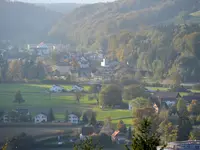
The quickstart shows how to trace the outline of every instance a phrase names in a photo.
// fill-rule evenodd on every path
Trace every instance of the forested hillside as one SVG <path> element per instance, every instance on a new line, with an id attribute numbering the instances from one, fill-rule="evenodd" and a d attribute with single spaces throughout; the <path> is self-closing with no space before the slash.
<path id="1" fill-rule="evenodd" d="M 160 24 L 173 23 L 175 19 L 179 23 L 183 23 L 182 19 L 183 20 L 187 20 L 191 17 L 189 14 L 198 10 L 200 5 L 199 1 L 195 0 L 147 0 L 120 0 L 110 3 L 102 3 L 87 5 L 81 7 L 75 10 L 66 16 L 51 29 L 50 35 L 61 38 L 64 42 L 73 41 L 77 43 L 87 47 L 96 44 L 101 43 L 102 39 L 116 33 L 118 33 L 123 30 L 132 31 L 137 31 L 146 27 Z"/>
<path id="2" fill-rule="evenodd" d="M 124 62 L 128 61 L 130 65 L 138 68 L 153 71 L 155 80 L 161 79 L 181 76 L 183 81 L 199 81 L 200 60 L 199 53 L 200 28 L 198 24 L 194 24 L 200 22 L 199 14 L 198 10 L 200 9 L 200 2 L 195 0 L 133 0 L 120 0 L 112 3 L 102 3 L 83 6 L 66 16 L 52 28 L 50 35 L 56 38 L 62 39 L 63 42 L 68 42 L 73 43 L 82 48 L 91 49 L 91 50 L 102 49 L 107 53 L 107 56 L 113 59 L 117 59 Z"/>
<path id="3" fill-rule="evenodd" d="M 47 38 L 47 34 L 53 24 L 58 20 L 61 15 L 60 14 L 46 9 L 41 7 L 38 7 L 32 4 L 23 3 L 19 2 L 11 2 L 3 0 L 0 0 L 0 40 L 10 40 L 15 43 L 38 42 Z"/>

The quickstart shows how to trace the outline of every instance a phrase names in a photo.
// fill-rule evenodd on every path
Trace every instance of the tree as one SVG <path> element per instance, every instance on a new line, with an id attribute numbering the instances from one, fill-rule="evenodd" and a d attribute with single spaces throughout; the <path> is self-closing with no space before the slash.
<path id="1" fill-rule="evenodd" d="M 198 101 L 196 100 L 192 100 L 191 104 L 188 106 L 188 110 L 191 115 L 195 115 L 196 116 L 200 114 L 200 105 Z"/>
<path id="2" fill-rule="evenodd" d="M 135 79 L 140 80 L 142 77 L 142 75 L 140 71 L 137 71 L 135 74 Z"/>
<path id="3" fill-rule="evenodd" d="M 92 125 L 96 125 L 96 121 L 97 123 L 96 118 L 96 112 L 95 112 L 91 110 L 88 110 L 84 112 L 83 115 L 83 119 L 84 123 L 88 123 Z"/>
<path id="4" fill-rule="evenodd" d="M 132 109 L 142 108 L 149 107 L 151 103 L 148 99 L 141 97 L 137 97 L 137 98 L 131 101 Z"/>
<path id="5" fill-rule="evenodd" d="M 176 141 L 177 137 L 177 129 L 176 127 L 172 125 L 172 123 L 167 120 L 164 120 L 159 126 L 159 132 L 161 135 L 161 139 L 163 143 L 167 143 L 169 142 Z"/>
<path id="6" fill-rule="evenodd" d="M 181 75 L 177 72 L 172 74 L 172 79 L 174 83 L 175 86 L 180 86 L 181 82 L 182 78 L 181 80 Z"/>
<path id="7" fill-rule="evenodd" d="M 78 104 L 79 103 L 80 103 L 81 96 L 82 98 L 84 96 L 82 92 L 76 91 L 78 92 L 73 93 L 75 94 L 75 98 Z"/>
<path id="8" fill-rule="evenodd" d="M 69 117 L 69 115 L 68 117 L 69 113 L 67 109 L 65 112 L 65 121 L 67 122 Z"/>
<path id="9" fill-rule="evenodd" d="M 200 140 L 200 133 L 199 129 L 195 128 L 190 132 L 189 139 L 192 140 Z"/>
<path id="10" fill-rule="evenodd" d="M 46 75 L 45 71 L 44 64 L 42 61 L 38 61 L 37 64 L 36 68 L 37 66 L 37 79 L 44 79 Z"/>
<path id="11" fill-rule="evenodd" d="M 177 115 L 178 113 L 179 117 L 183 117 L 188 116 L 188 113 L 185 101 L 183 99 L 179 99 L 176 106 L 177 110 Z"/>
<path id="12" fill-rule="evenodd" d="M 178 131 L 177 136 L 178 134 L 177 139 L 177 141 L 181 141 L 188 140 L 189 136 L 190 133 L 192 129 L 192 125 L 188 117 L 180 116 L 179 115 L 178 124 Z"/>
<path id="13" fill-rule="evenodd" d="M 138 97 L 143 97 L 147 98 L 149 95 L 149 94 L 145 92 L 145 89 L 139 85 L 132 84 L 132 85 L 127 86 L 124 88 L 123 97 L 125 100 L 130 100 L 134 99 Z"/>
<path id="14" fill-rule="evenodd" d="M 98 95 L 101 90 L 101 85 L 98 84 L 94 84 L 90 86 L 89 91 L 91 93 L 93 93 L 95 98 L 97 102 L 98 105 L 99 103 L 99 96 Z"/>
<path id="15" fill-rule="evenodd" d="M 100 93 L 100 104 L 106 106 L 110 106 L 117 105 L 121 104 L 122 100 L 122 93 L 120 87 L 114 84 L 110 84 L 112 85 L 109 85 L 102 89 L 102 91 Z"/>
<path id="16" fill-rule="evenodd" d="M 20 90 L 18 90 L 15 95 L 14 103 L 15 102 L 16 102 L 20 104 L 24 102 L 25 101 L 22 96 Z"/>
<path id="17" fill-rule="evenodd" d="M 97 143 L 94 143 L 92 139 L 93 138 L 87 138 L 87 139 L 83 141 L 79 144 L 74 146 L 74 148 L 72 149 L 77 150 L 101 150 L 104 148 Z"/>
<path id="18" fill-rule="evenodd" d="M 134 136 L 133 141 L 131 148 L 131 149 L 136 150 L 157 150 L 157 148 L 160 144 L 161 140 L 160 138 L 160 134 L 157 132 L 152 131 L 152 123 L 150 119 L 144 118 L 146 119 L 141 120 L 137 126 L 135 127 L 136 129 L 133 135 Z M 127 146 L 127 150 L 131 150 L 128 148 Z"/>
<path id="19" fill-rule="evenodd" d="M 49 122 L 56 120 L 55 119 L 54 112 L 53 114 L 53 109 L 51 107 L 50 110 L 49 110 L 47 118 Z"/>
<path id="20" fill-rule="evenodd" d="M 126 130 L 126 126 L 123 121 L 124 120 L 120 120 L 117 125 L 117 129 L 121 132 L 122 132 L 126 133 L 127 129 Z"/>
<path id="21" fill-rule="evenodd" d="M 23 79 L 22 78 L 22 74 L 23 76 L 22 71 L 22 62 L 19 60 L 14 60 L 9 63 L 8 75 L 10 78 L 10 79 L 15 81 Z"/>

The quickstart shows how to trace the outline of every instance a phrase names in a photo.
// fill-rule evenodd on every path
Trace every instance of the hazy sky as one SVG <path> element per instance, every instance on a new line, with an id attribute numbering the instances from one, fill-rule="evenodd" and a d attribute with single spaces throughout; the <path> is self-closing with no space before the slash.
<path id="1" fill-rule="evenodd" d="M 26 2 L 33 3 L 90 3 L 105 2 L 110 2 L 115 0 L 15 0 L 18 1 Z"/>

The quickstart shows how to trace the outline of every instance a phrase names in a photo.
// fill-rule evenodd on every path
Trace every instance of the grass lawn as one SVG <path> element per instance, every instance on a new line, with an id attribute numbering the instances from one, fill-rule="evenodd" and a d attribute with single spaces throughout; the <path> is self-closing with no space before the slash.
<path id="1" fill-rule="evenodd" d="M 13 103 L 14 98 L 16 91 L 20 90 L 25 101 L 24 103 L 20 104 L 20 106 L 27 107 L 25 106 L 34 107 L 55 107 L 62 106 L 62 107 L 70 104 L 74 105 L 78 105 L 73 94 L 68 95 L 66 94 L 51 94 L 51 96 L 46 92 L 51 86 L 52 85 L 38 84 L 0 84 L 0 108 L 13 108 L 17 106 L 19 106 L 19 104 Z M 84 96 L 81 100 L 81 105 L 83 102 L 83 105 L 87 105 L 95 103 L 95 100 L 91 100 L 89 101 L 87 96 Z M 69 85 L 65 85 L 62 87 L 69 89 L 72 87 Z M 88 88 L 89 87 L 84 88 L 87 90 Z"/>
<path id="2" fill-rule="evenodd" d="M 169 88 L 161 87 L 145 87 L 150 90 L 156 90 L 154 91 L 158 90 L 161 91 L 165 91 L 169 90 Z"/>
<path id="3" fill-rule="evenodd" d="M 102 110 L 98 108 L 94 108 L 93 110 L 97 112 L 97 120 L 102 120 L 103 122 L 105 118 L 110 117 L 112 118 L 110 119 L 121 118 L 126 117 L 130 117 L 132 115 L 130 111 L 128 110 L 112 109 Z"/>

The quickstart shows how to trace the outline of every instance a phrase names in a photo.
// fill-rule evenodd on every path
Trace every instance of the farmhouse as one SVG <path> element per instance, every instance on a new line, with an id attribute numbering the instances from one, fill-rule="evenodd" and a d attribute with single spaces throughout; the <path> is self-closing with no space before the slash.
<path id="1" fill-rule="evenodd" d="M 80 140 L 84 140 L 88 137 L 94 134 L 94 127 L 92 126 L 88 126 L 86 127 L 82 127 L 80 136 Z"/>
<path id="2" fill-rule="evenodd" d="M 73 114 L 69 114 L 68 117 L 68 121 L 73 124 L 78 124 L 79 122 L 79 117 L 77 115 Z"/>
<path id="3" fill-rule="evenodd" d="M 164 102 L 169 106 L 174 105 L 176 103 L 177 99 L 181 97 L 179 93 L 177 92 L 155 92 L 153 95 L 154 98 L 158 98 L 158 99 L 162 101 L 160 102 Z"/>
<path id="4" fill-rule="evenodd" d="M 54 92 L 59 93 L 57 92 L 61 92 L 65 89 L 62 87 L 57 85 L 53 85 L 50 89 L 50 92 Z"/>
<path id="5" fill-rule="evenodd" d="M 47 122 L 47 115 L 43 113 L 41 113 L 37 115 L 34 117 L 34 122 L 37 123 Z"/>
<path id="6" fill-rule="evenodd" d="M 119 130 L 115 131 L 111 136 L 111 138 L 113 142 L 117 142 L 119 144 L 124 143 L 125 145 L 125 142 L 127 139 L 125 134 L 120 132 Z"/>
<path id="7" fill-rule="evenodd" d="M 84 88 L 82 86 L 78 85 L 73 85 L 72 87 L 72 91 L 79 91 L 80 92 L 84 90 Z"/>

